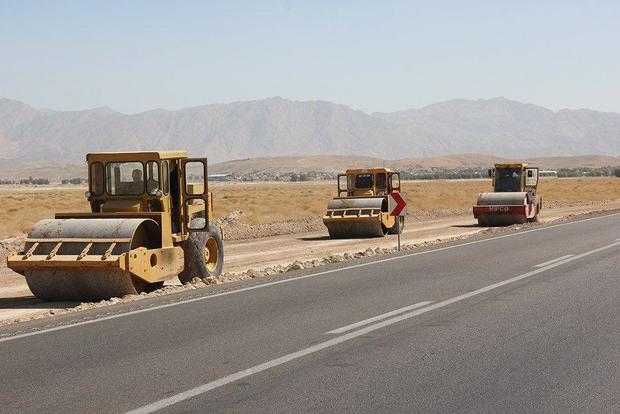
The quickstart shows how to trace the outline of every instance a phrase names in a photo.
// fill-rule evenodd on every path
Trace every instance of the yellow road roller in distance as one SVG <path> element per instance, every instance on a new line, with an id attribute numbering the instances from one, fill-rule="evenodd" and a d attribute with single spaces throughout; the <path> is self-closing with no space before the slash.
<path id="1" fill-rule="evenodd" d="M 382 237 L 389 233 L 396 234 L 398 228 L 395 217 L 388 215 L 388 194 L 392 192 L 400 192 L 400 174 L 387 168 L 371 168 L 369 169 L 348 169 L 345 174 L 338 174 L 338 195 L 328 203 L 327 211 L 323 218 L 324 223 L 328 230 L 330 237 L 337 238 Z M 401 233 L 404 226 L 404 217 L 400 217 L 400 225 Z"/>
<path id="2" fill-rule="evenodd" d="M 221 232 L 210 220 L 213 209 L 213 198 L 208 189 L 207 158 L 188 158 L 186 151 L 154 151 L 150 152 L 116 152 L 87 154 L 89 188 L 85 195 L 92 211 L 86 213 L 57 213 L 53 219 L 39 221 L 28 235 L 23 252 L 9 254 L 7 261 L 8 267 L 23 275 L 34 295 L 45 300 L 76 301 L 94 301 L 152 290 L 162 286 L 165 280 L 178 276 L 185 283 L 196 277 L 202 278 L 221 275 L 224 255 Z"/>

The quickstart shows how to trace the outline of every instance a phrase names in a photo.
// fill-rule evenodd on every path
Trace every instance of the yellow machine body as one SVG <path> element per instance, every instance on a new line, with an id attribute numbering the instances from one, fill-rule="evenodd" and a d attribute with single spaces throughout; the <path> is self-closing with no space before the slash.
<path id="1" fill-rule="evenodd" d="M 188 158 L 186 151 L 153 151 L 149 152 L 97 153 L 87 155 L 90 188 L 86 194 L 91 213 L 56 213 L 55 219 L 38 221 L 27 237 L 24 251 L 10 254 L 7 259 L 8 267 L 24 275 L 30 288 L 37 297 L 48 300 L 97 300 L 137 293 L 161 286 L 165 280 L 176 276 L 185 269 L 183 244 L 193 232 L 206 232 L 213 207 L 212 195 L 208 191 L 207 158 Z M 197 222 L 196 218 L 205 219 Z"/>
<path id="2" fill-rule="evenodd" d="M 329 233 L 332 238 L 373 237 L 381 237 L 388 233 L 395 233 L 397 226 L 395 217 L 390 216 L 388 212 L 388 202 L 387 197 L 390 192 L 400 192 L 400 174 L 387 168 L 371 168 L 369 169 L 348 169 L 345 174 L 338 174 L 338 195 L 328 203 L 327 210 L 323 217 L 323 221 Z M 401 231 L 404 224 L 404 216 L 401 220 Z"/>

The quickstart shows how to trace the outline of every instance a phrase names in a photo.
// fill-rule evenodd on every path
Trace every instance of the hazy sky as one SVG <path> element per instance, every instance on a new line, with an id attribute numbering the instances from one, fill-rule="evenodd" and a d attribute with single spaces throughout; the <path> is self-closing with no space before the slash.
<path id="1" fill-rule="evenodd" d="M 131 113 L 157 108 L 176 109 L 197 105 L 278 96 L 299 100 L 329 100 L 367 111 L 391 111 L 422 106 L 451 98 L 487 98 L 499 96 L 542 105 L 555 110 L 566 107 L 620 112 L 620 2 L 616 1 L 350 1 L 128 1 L 0 1 L 0 96 L 21 100 L 38 108 L 77 109 L 106 106 Z"/>

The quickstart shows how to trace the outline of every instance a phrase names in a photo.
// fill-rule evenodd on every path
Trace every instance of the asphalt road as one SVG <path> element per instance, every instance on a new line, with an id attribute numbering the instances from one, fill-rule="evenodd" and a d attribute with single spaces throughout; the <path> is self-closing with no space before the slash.
<path id="1" fill-rule="evenodd" d="M 217 287 L 7 327 L 0 329 L 0 412 L 244 412 L 249 413 L 338 412 L 619 412 L 620 404 L 620 215 L 610 215 L 518 232 L 489 236 L 401 255 L 387 256 L 294 273 L 290 276 Z"/>

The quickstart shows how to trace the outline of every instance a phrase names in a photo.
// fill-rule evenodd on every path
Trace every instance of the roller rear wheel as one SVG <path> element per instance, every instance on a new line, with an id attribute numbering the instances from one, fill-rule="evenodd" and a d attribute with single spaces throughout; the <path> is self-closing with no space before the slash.
<path id="1" fill-rule="evenodd" d="M 179 275 L 179 280 L 183 283 L 187 283 L 196 277 L 203 279 L 209 277 L 217 277 L 221 275 L 223 267 L 224 257 L 222 236 L 220 230 L 213 223 L 209 223 L 207 232 L 194 232 L 190 233 L 189 237 L 182 245 L 184 252 L 184 269 Z M 192 221 L 192 227 L 203 227 L 205 218 L 197 218 Z"/>

